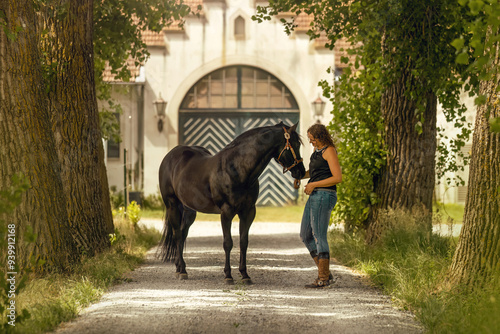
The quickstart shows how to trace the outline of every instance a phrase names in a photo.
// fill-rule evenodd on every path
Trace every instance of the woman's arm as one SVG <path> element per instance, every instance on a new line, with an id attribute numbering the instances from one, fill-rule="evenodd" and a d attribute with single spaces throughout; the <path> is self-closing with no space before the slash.
<path id="1" fill-rule="evenodd" d="M 305 193 L 309 194 L 317 187 L 329 187 L 337 184 L 342 182 L 342 175 L 340 166 L 336 150 L 330 145 L 323 154 L 323 157 L 328 163 L 332 176 L 326 179 L 314 182 L 308 183 L 305 188 Z"/>

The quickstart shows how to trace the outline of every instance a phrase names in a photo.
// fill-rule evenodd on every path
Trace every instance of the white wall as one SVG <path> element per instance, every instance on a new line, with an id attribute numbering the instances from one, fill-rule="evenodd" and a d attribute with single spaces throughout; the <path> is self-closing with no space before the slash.
<path id="1" fill-rule="evenodd" d="M 435 193 L 436 197 L 436 200 L 442 203 L 459 203 L 464 204 L 464 201 L 459 200 L 459 187 L 456 186 L 454 181 L 450 184 L 447 183 L 446 178 L 454 179 L 455 173 L 448 172 L 440 179 L 440 183 L 436 185 Z M 446 118 L 442 110 L 442 106 L 438 104 L 437 123 L 438 128 L 443 128 L 448 139 L 442 139 L 444 145 L 449 147 L 451 140 L 455 138 L 460 132 L 460 130 L 454 127 L 454 122 L 447 122 Z M 467 93 L 462 93 L 460 97 L 462 102 L 466 105 L 467 109 L 466 115 L 466 120 L 470 125 L 473 130 L 475 120 L 476 110 L 474 103 L 474 97 L 469 97 Z M 465 182 L 465 186 L 467 186 L 469 170 L 468 165 L 463 172 L 459 173 Z M 470 140 L 463 149 L 468 152 L 472 143 L 472 135 L 471 133 Z"/>
<path id="2" fill-rule="evenodd" d="M 320 80 L 326 79 L 333 83 L 333 75 L 326 74 L 327 69 L 334 65 L 333 51 L 315 48 L 314 44 L 305 33 L 297 33 L 290 37 L 284 33 L 282 24 L 276 19 L 259 24 L 249 18 L 256 13 L 252 0 L 233 0 L 227 2 L 227 8 L 221 3 L 204 3 L 205 18 L 190 17 L 185 24 L 185 33 L 171 32 L 166 34 L 167 48 L 150 48 L 151 57 L 145 65 L 146 84 L 145 101 L 145 185 L 144 189 L 145 195 L 158 192 L 158 168 L 165 154 L 178 144 L 178 113 L 180 105 L 185 95 L 192 86 L 205 75 L 219 68 L 231 65 L 246 65 L 258 67 L 277 77 L 288 87 L 299 105 L 300 113 L 301 135 L 306 139 L 306 130 L 314 122 L 311 104 L 322 91 L 317 85 Z M 157 131 L 152 102 L 160 95 L 168 102 L 166 124 L 162 133 Z M 234 20 L 239 14 L 246 19 L 246 39 L 234 39 L 233 28 Z M 333 108 L 327 99 L 323 123 L 327 124 L 331 118 L 329 111 Z M 302 153 L 307 163 L 312 150 L 305 139 L 306 144 Z"/>

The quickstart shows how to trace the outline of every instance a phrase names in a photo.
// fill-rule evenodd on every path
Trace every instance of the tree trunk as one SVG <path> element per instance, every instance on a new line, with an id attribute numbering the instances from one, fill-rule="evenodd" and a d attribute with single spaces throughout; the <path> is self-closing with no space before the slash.
<path id="1" fill-rule="evenodd" d="M 434 93 L 428 92 L 423 99 L 425 103 L 421 133 L 417 132 L 416 125 L 421 119 L 416 110 L 416 103 L 408 98 L 405 93 L 418 83 L 409 74 L 409 70 L 402 73 L 398 81 L 385 92 L 381 102 L 381 109 L 385 124 L 385 135 L 384 139 L 387 151 L 387 162 L 375 184 L 375 191 L 380 201 L 373 208 L 369 219 L 366 239 L 368 243 L 373 243 L 379 238 L 384 229 L 383 223 L 379 221 L 378 214 L 380 210 L 393 209 L 403 209 L 410 212 L 416 208 L 421 208 L 430 214 L 427 223 L 430 234 L 432 227 L 431 221 L 432 205 L 432 200 L 435 178 L 436 125 L 437 99 Z"/>
<path id="2" fill-rule="evenodd" d="M 67 209 L 72 230 L 80 251 L 88 255 L 93 255 L 109 246 L 109 233 L 113 233 L 113 226 L 107 181 L 104 162 L 104 152 L 100 128 L 94 81 L 93 40 L 93 0 L 60 0 L 50 2 L 58 10 L 66 9 L 63 15 L 50 15 L 50 9 L 46 8 L 47 27 L 54 32 L 53 37 L 47 39 L 46 50 L 49 56 L 48 61 L 55 67 L 54 77 L 50 91 L 51 115 L 58 153 L 62 168 L 62 177 L 67 203 Z"/>
<path id="3" fill-rule="evenodd" d="M 55 142 L 52 132 L 40 63 L 39 42 L 33 2 L 28 0 L 0 1 L 0 11 L 6 14 L 7 31 L 15 32 L 17 26 L 22 28 L 14 39 L 8 37 L 2 28 L 0 32 L 0 190 L 10 186 L 11 175 L 22 172 L 30 181 L 30 189 L 24 194 L 22 202 L 9 217 L 4 215 L 0 218 L 8 224 L 16 224 L 16 262 L 22 268 L 29 266 L 30 254 L 36 259 L 43 259 L 47 261 L 47 266 L 63 269 L 78 259 L 78 254 L 69 230 L 59 163 L 57 157 Z M 24 232 L 29 225 L 37 236 L 35 243 L 25 243 Z"/>
<path id="4" fill-rule="evenodd" d="M 488 99 L 486 104 L 478 107 L 476 118 L 473 138 L 467 196 L 465 208 L 463 225 L 458 244 L 451 265 L 449 278 L 452 283 L 465 285 L 469 287 L 480 286 L 487 283 L 494 278 L 500 278 L 500 245 L 500 134 L 491 132 L 490 129 L 489 120 L 494 117 L 500 117 L 500 101 L 498 93 L 498 86 L 500 77 L 497 73 L 497 77 L 480 85 L 480 95 L 486 95 Z M 495 66 L 499 67 L 498 45 Z"/>

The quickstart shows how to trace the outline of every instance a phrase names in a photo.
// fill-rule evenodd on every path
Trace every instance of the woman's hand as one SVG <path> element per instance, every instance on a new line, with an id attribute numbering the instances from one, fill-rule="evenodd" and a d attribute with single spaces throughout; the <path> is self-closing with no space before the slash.
<path id="1" fill-rule="evenodd" d="M 304 190 L 305 194 L 310 195 L 316 187 L 315 184 L 315 182 L 311 182 L 306 185 Z"/>

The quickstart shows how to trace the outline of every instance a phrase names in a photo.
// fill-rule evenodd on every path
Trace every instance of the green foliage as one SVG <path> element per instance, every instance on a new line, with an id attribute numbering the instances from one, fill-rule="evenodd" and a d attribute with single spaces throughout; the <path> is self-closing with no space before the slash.
<path id="1" fill-rule="evenodd" d="M 141 216 L 141 211 L 140 207 L 137 203 L 136 201 L 132 201 L 127 207 L 127 216 L 133 227 L 136 228 Z"/>
<path id="2" fill-rule="evenodd" d="M 494 118 L 490 119 L 490 128 L 492 132 L 500 133 L 500 118 Z"/>
<path id="3" fill-rule="evenodd" d="M 385 163 L 386 154 L 382 143 L 383 121 L 380 111 L 380 92 L 371 85 L 376 84 L 377 71 L 366 70 L 358 71 L 358 75 L 351 75 L 351 69 L 348 68 L 337 85 L 329 86 L 327 82 L 321 82 L 324 91 L 324 95 L 331 98 L 334 107 L 333 112 L 333 119 L 328 129 L 340 139 L 336 143 L 342 165 L 343 182 L 337 186 L 341 195 L 335 209 L 336 218 L 352 226 L 360 226 L 363 221 L 367 219 L 371 206 L 375 204 L 377 200 L 374 190 L 374 179 L 379 173 L 381 168 Z"/>
<path id="4" fill-rule="evenodd" d="M 500 3 L 495 1 L 459 0 L 460 5 L 463 6 L 467 13 L 467 19 L 465 23 L 465 30 L 464 35 L 456 37 L 451 43 L 456 50 L 456 62 L 468 66 L 467 68 L 470 73 L 470 79 L 474 82 L 481 80 L 486 81 L 498 77 L 498 67 L 494 65 L 497 49 L 497 45 L 500 41 Z M 479 96 L 476 102 L 481 105 L 486 102 L 486 97 Z"/>
<path id="5" fill-rule="evenodd" d="M 103 139 L 108 140 L 112 139 L 116 143 L 120 143 L 121 141 L 119 121 L 115 114 L 123 115 L 123 111 L 121 105 L 115 103 L 111 98 L 108 102 L 108 108 L 101 108 L 99 113 L 100 125 L 102 133 Z"/>
<path id="6" fill-rule="evenodd" d="M 467 65 L 471 82 L 497 80 L 499 76 L 498 59 L 498 47 L 500 40 L 500 2 L 496 1 L 459 0 L 460 5 L 468 9 L 469 18 L 467 22 L 466 30 L 469 37 L 467 40 L 462 36 L 454 40 L 452 44 L 456 50 L 456 62 L 462 64 Z M 490 123 L 491 131 L 496 133 L 500 132 L 500 118 L 491 118 Z M 488 97 L 480 94 L 475 100 L 476 105 L 480 105 L 484 104 L 493 97 Z M 489 102 L 498 104 L 498 99 Z M 497 91 L 500 91 L 500 85 L 497 85 Z"/>
<path id="7" fill-rule="evenodd" d="M 146 196 L 143 200 L 143 208 L 146 210 L 163 210 L 164 206 L 164 204 L 160 194 L 158 192 L 157 194 L 153 194 Z"/>
<path id="8" fill-rule="evenodd" d="M 351 236 L 334 229 L 330 235 L 331 254 L 343 263 L 353 267 L 367 275 L 387 293 L 391 295 L 392 299 L 399 307 L 412 311 L 425 328 L 426 333 L 495 333 L 500 324 L 498 316 L 500 309 L 500 284 L 494 282 L 484 290 L 471 291 L 457 287 L 448 291 L 443 284 L 456 247 L 456 239 L 434 235 L 429 235 L 425 227 L 426 221 L 425 214 L 416 214 L 410 215 L 397 211 L 389 211 L 381 215 L 382 222 L 391 226 L 375 245 L 366 245 L 362 234 Z"/>
<path id="9" fill-rule="evenodd" d="M 117 209 L 124 206 L 125 204 L 124 196 L 123 191 L 117 191 L 116 186 L 112 186 L 110 189 L 110 196 L 111 206 L 113 209 Z"/>
<path id="10" fill-rule="evenodd" d="M 350 224 L 364 220 L 369 213 L 370 206 L 377 202 L 373 188 L 385 160 L 383 116 L 381 112 L 384 93 L 401 78 L 402 73 L 408 74 L 409 79 L 405 82 L 404 95 L 417 106 L 413 111 L 408 109 L 408 114 L 414 112 L 421 120 L 415 124 L 416 131 L 421 133 L 428 95 L 432 93 L 437 96 L 448 122 L 461 129 L 460 134 L 449 143 L 439 140 L 439 159 L 436 166 L 439 178 L 446 172 L 460 169 L 456 159 L 457 154 L 465 164 L 460 148 L 467 142 L 471 132 L 464 115 L 466 109 L 460 102 L 461 89 L 475 93 L 477 80 L 464 85 L 466 66 L 455 62 L 455 49 L 450 43 L 459 35 L 468 41 L 465 22 L 466 11 L 454 0 L 439 0 L 406 1 L 402 0 L 366 1 L 356 0 L 347 2 L 339 0 L 318 2 L 314 1 L 271 0 L 266 8 L 259 6 L 253 19 L 259 22 L 267 20 L 281 12 L 304 13 L 314 16 L 308 33 L 311 39 L 324 34 L 329 39 L 325 46 L 332 50 L 338 40 L 345 39 L 352 45 L 348 51 L 353 60 L 336 83 L 320 82 L 326 97 L 331 98 L 334 108 L 332 112 L 334 118 L 330 128 L 339 138 L 339 155 L 345 176 L 338 190 L 341 194 L 336 211 L 340 218 Z M 290 33 L 296 25 L 294 19 L 283 22 L 286 33 Z M 348 58 L 342 58 L 343 63 L 348 63 Z"/>
<path id="11" fill-rule="evenodd" d="M 126 210 L 122 205 L 117 209 L 113 209 L 112 212 L 114 218 L 120 220 L 125 221 L 132 226 L 134 230 L 138 228 L 138 223 L 142 215 L 140 205 L 138 205 L 136 201 L 132 201 L 127 207 Z M 116 237 L 110 236 L 112 240 Z"/>

